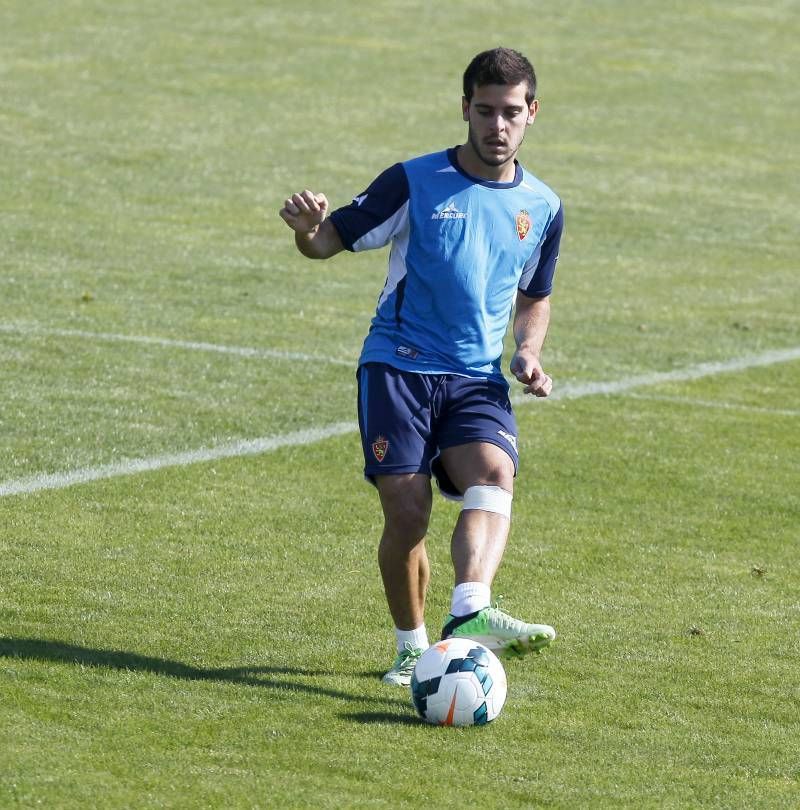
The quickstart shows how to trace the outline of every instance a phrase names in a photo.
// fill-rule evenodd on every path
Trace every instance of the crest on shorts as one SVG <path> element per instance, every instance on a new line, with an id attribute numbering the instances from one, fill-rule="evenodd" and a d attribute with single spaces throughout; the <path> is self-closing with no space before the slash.
<path id="1" fill-rule="evenodd" d="M 531 227 L 532 223 L 529 215 L 527 211 L 523 209 L 516 215 L 516 228 L 517 234 L 520 240 L 521 241 L 525 239 Z"/>
<path id="2" fill-rule="evenodd" d="M 384 437 L 378 436 L 372 444 L 372 450 L 376 459 L 379 463 L 383 461 L 388 451 L 389 443 Z"/>

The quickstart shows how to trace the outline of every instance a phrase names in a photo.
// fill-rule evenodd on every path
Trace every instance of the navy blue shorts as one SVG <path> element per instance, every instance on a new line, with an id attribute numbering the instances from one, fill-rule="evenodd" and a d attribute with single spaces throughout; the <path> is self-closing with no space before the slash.
<path id="1" fill-rule="evenodd" d="M 435 477 L 442 494 L 459 499 L 462 495 L 451 482 L 439 460 L 441 449 L 474 442 L 487 442 L 502 448 L 513 461 L 515 474 L 518 468 L 517 427 L 506 387 L 493 381 L 452 375 L 433 375 L 403 371 L 382 363 L 367 363 L 358 369 L 358 412 L 365 463 L 364 476 L 374 483 L 374 476 L 386 474 L 421 473 Z"/>

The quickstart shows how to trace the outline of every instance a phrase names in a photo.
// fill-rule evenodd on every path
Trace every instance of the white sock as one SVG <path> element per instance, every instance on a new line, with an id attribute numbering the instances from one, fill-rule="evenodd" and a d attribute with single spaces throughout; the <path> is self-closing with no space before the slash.
<path id="1" fill-rule="evenodd" d="M 451 602 L 451 614 L 456 617 L 468 615 L 489 606 L 491 602 L 491 590 L 489 585 L 481 582 L 466 582 L 454 586 Z"/>
<path id="2" fill-rule="evenodd" d="M 395 628 L 398 652 L 405 651 L 405 644 L 409 643 L 412 647 L 420 649 L 424 651 L 429 647 L 429 643 L 425 625 L 424 623 L 414 630 L 403 630 Z"/>

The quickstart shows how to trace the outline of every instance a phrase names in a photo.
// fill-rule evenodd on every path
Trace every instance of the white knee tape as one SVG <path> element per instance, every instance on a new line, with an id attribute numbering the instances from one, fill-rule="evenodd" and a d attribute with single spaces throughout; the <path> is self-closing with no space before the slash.
<path id="1" fill-rule="evenodd" d="M 499 486 L 477 485 L 468 488 L 464 491 L 462 510 L 475 509 L 497 513 L 511 519 L 512 494 Z"/>

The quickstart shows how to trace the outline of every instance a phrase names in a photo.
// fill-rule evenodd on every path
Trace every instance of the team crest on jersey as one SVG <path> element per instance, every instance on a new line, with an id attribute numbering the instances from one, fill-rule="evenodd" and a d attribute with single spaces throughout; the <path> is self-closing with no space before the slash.
<path id="1" fill-rule="evenodd" d="M 529 215 L 527 211 L 523 209 L 516 215 L 516 230 L 520 241 L 525 239 L 531 227 L 532 223 Z"/>
<path id="2" fill-rule="evenodd" d="M 372 450 L 376 459 L 379 463 L 383 461 L 387 454 L 389 446 L 389 442 L 383 436 L 378 436 L 372 444 Z"/>

